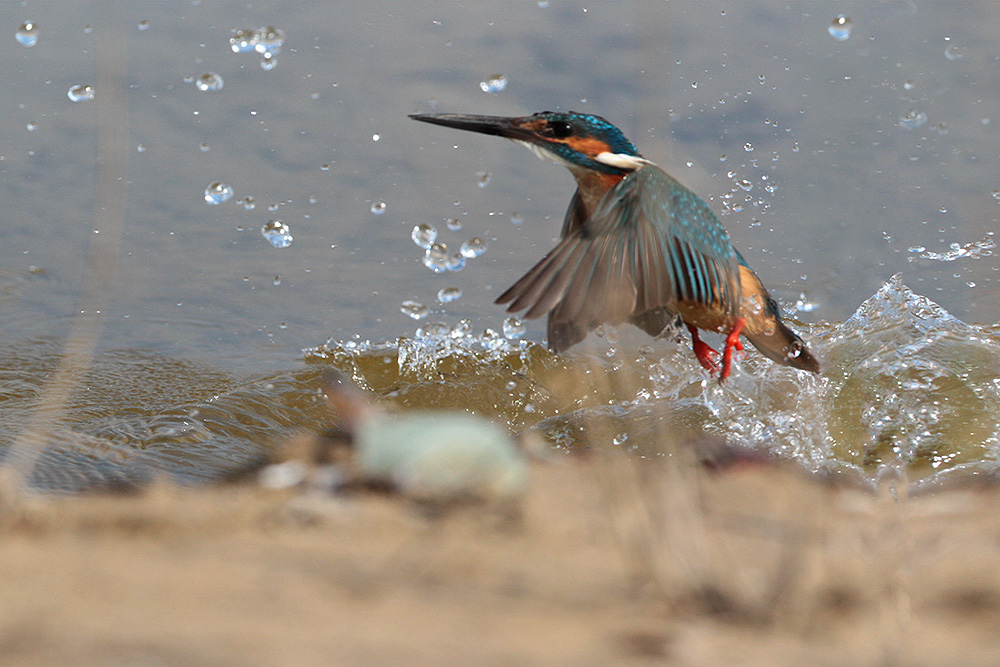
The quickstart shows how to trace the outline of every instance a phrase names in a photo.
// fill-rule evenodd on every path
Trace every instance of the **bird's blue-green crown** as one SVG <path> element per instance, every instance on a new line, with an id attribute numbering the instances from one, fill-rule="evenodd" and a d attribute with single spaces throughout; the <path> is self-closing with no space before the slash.
<path id="1" fill-rule="evenodd" d="M 546 140 L 544 144 L 545 149 L 567 162 L 588 168 L 610 173 L 620 173 L 629 170 L 595 160 L 596 155 L 604 153 L 641 158 L 640 154 L 635 147 L 618 128 L 600 116 L 573 112 L 558 112 L 545 111 L 534 114 L 530 117 L 544 122 L 544 127 L 539 129 L 539 135 Z"/>

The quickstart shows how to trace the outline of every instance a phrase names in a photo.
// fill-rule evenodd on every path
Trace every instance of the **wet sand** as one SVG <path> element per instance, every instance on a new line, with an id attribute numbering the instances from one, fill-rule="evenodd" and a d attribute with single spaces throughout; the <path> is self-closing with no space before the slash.
<path id="1" fill-rule="evenodd" d="M 749 465 L 711 473 L 606 454 L 533 464 L 531 488 L 519 509 L 478 505 L 432 513 L 394 495 L 364 492 L 345 497 L 262 489 L 251 482 L 197 489 L 158 485 L 138 495 L 4 499 L 0 545 L 0 662 L 5 665 L 77 664 L 224 665 L 320 664 L 633 665 L 983 665 L 1000 663 L 1000 493 L 995 489 L 957 489 L 923 497 L 895 500 L 808 479 L 798 469 Z"/>

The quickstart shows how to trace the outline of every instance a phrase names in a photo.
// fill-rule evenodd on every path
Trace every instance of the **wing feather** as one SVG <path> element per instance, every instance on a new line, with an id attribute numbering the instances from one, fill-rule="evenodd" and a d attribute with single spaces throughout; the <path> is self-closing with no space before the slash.
<path id="1" fill-rule="evenodd" d="M 681 302 L 699 304 L 731 316 L 738 310 L 740 290 L 738 256 L 724 228 L 706 203 L 652 163 L 630 174 L 606 194 L 588 219 L 579 192 L 575 194 L 564 221 L 563 237 L 556 247 L 497 299 L 497 303 L 509 303 L 508 312 L 526 311 L 525 317 L 532 318 L 549 312 L 549 344 L 558 351 L 576 343 L 601 323 L 619 323 L 627 320 L 647 322 L 644 328 L 652 329 L 662 320 L 666 325 Z"/>

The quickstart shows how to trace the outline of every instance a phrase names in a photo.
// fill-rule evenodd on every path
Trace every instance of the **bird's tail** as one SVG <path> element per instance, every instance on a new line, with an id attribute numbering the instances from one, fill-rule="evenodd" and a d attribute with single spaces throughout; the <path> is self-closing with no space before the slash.
<path id="1" fill-rule="evenodd" d="M 763 354 L 777 363 L 802 370 L 818 373 L 820 369 L 819 362 L 811 353 L 803 340 L 776 317 L 773 322 L 774 326 L 767 331 L 754 333 L 744 330 L 745 337 Z"/>

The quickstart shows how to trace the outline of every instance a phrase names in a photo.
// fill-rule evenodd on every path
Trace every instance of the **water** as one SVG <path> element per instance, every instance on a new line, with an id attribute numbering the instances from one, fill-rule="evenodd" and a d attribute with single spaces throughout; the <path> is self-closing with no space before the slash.
<path id="1" fill-rule="evenodd" d="M 271 220 L 261 227 L 261 233 L 266 240 L 275 248 L 286 248 L 290 246 L 293 240 L 289 226 L 281 220 Z"/>
<path id="2" fill-rule="evenodd" d="M 206 92 L 218 91 L 222 89 L 224 85 L 224 81 L 222 77 L 216 73 L 212 72 L 206 72 L 201 75 L 194 81 L 199 91 Z"/>
<path id="3" fill-rule="evenodd" d="M 569 356 L 557 357 L 536 343 L 517 339 L 518 321 L 508 320 L 504 339 L 493 332 L 472 333 L 466 325 L 427 324 L 422 337 L 381 343 L 335 341 L 304 351 L 305 366 L 292 372 L 240 379 L 194 364 L 173 361 L 136 350 L 116 351 L 99 356 L 89 382 L 100 391 L 84 392 L 74 400 L 68 425 L 50 438 L 35 477 L 39 485 L 65 491 L 96 484 L 137 485 L 163 472 L 186 484 L 224 476 L 261 458 L 265 444 L 302 424 L 326 424 L 319 378 L 321 368 L 333 364 L 391 405 L 404 409 L 463 409 L 499 420 L 511 430 L 535 429 L 557 447 L 581 450 L 614 441 L 637 456 L 663 456 L 663 443 L 678 433 L 714 432 L 732 443 L 779 452 L 816 470 L 848 470 L 869 481 L 905 471 L 911 480 L 933 485 L 935 476 L 996 465 L 1000 447 L 1000 327 L 967 326 L 893 277 L 844 323 L 802 327 L 826 369 L 820 377 L 778 366 L 752 351 L 737 366 L 727 384 L 721 387 L 700 369 L 686 341 L 645 344 L 638 357 L 596 341 Z M 9 373 L 6 387 L 21 386 L 2 419 L 13 424 L 31 407 L 41 373 L 51 366 L 57 341 L 42 340 L 0 351 Z M 421 303 L 406 301 L 401 309 L 412 318 L 423 319 L 429 311 Z M 106 406 L 120 406 L 113 415 Z"/>
<path id="4" fill-rule="evenodd" d="M 313 402 L 315 364 L 335 362 L 403 408 L 444 403 L 499 417 L 514 429 L 537 426 L 568 447 L 581 437 L 572 424 L 608 423 L 604 444 L 625 433 L 622 448 L 650 449 L 655 429 L 677 423 L 778 450 L 814 466 L 853 466 L 870 474 L 905 463 L 921 476 L 995 460 L 994 397 L 1000 274 L 992 233 L 1000 224 L 996 176 L 1000 90 L 989 81 L 992 37 L 1000 27 L 991 3 L 843 3 L 827 14 L 784 3 L 607 3 L 580 11 L 570 3 L 533 3 L 497 11 L 472 3 L 277 3 L 263 7 L 201 2 L 125 8 L 111 42 L 127 49 L 128 153 L 115 176 L 127 185 L 125 227 L 89 389 L 54 439 L 72 461 L 104 461 L 101 450 L 134 457 L 154 441 L 156 467 L 200 480 L 249 458 L 292 424 L 318 428 L 326 418 Z M 818 349 L 827 370 L 820 379 L 773 367 L 751 352 L 722 390 L 706 379 L 684 345 L 623 331 L 560 359 L 542 349 L 545 321 L 512 322 L 492 301 L 551 248 L 574 187 L 567 172 L 503 140 L 414 123 L 405 114 L 420 111 L 519 114 L 554 108 L 599 113 L 617 123 L 641 151 L 705 198 L 722 218 L 740 250 Z M 82 84 L 97 90 L 109 22 L 89 3 L 32 7 L 31 23 L 42 28 L 37 46 L 25 49 L 13 40 L 3 99 L 4 177 L 0 183 L 9 224 L 0 229 L 0 305 L 11 375 L 0 379 L 11 410 L 1 442 L 16 437 L 77 314 L 89 242 L 106 234 L 94 209 L 98 168 L 102 94 L 75 105 L 60 92 Z M 208 207 L 200 193 L 220 177 L 237 186 L 241 200 Z M 256 231 L 278 217 L 296 240 L 279 252 Z M 447 220 L 428 243 L 416 249 L 408 236 L 416 224 Z M 28 19 L 17 3 L 6 3 L 0 15 L 12 33 Z M 840 41 L 828 31 L 837 11 L 852 19 L 850 38 Z M 500 94 L 483 94 L 479 84 L 501 69 L 509 83 Z M 461 244 L 473 238 L 489 240 L 489 252 L 474 259 L 463 257 Z M 399 309 L 407 299 L 434 309 L 418 322 Z M 226 84 L 202 93 L 198 74 L 213 72 Z M 256 62 L 277 48 L 282 65 L 265 72 Z M 207 402 L 219 408 L 209 420 L 189 410 Z M 328 358 L 301 352 L 330 340 Z M 437 294 L 450 287 L 463 297 L 442 304 Z M 137 391 L 130 375 L 164 387 Z M 260 429 L 238 430 L 243 418 L 260 421 Z M 380 214 L 371 203 L 392 202 Z"/>
<path id="5" fill-rule="evenodd" d="M 38 27 L 34 22 L 27 21 L 23 23 L 15 34 L 17 41 L 23 46 L 28 47 L 32 47 L 36 45 L 38 41 L 39 32 Z"/>
<path id="6" fill-rule="evenodd" d="M 502 74 L 495 74 L 482 81 L 479 84 L 481 91 L 489 93 L 498 93 L 503 91 L 506 87 L 508 82 L 506 77 Z"/>
<path id="7" fill-rule="evenodd" d="M 829 34 L 838 41 L 847 41 L 850 37 L 851 31 L 853 26 L 850 18 L 842 14 L 835 17 L 828 29 Z"/>
<path id="8" fill-rule="evenodd" d="M 80 102 L 93 100 L 95 96 L 95 91 L 93 86 L 86 84 L 79 84 L 71 87 L 67 93 L 67 97 L 73 102 Z"/>
<path id="9" fill-rule="evenodd" d="M 234 195 L 234 189 L 228 184 L 219 181 L 215 181 L 208 185 L 204 192 L 205 201 L 209 204 L 216 205 L 224 203 L 230 200 Z"/>

